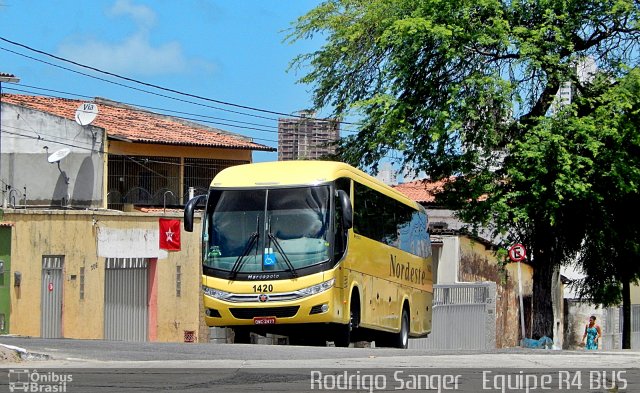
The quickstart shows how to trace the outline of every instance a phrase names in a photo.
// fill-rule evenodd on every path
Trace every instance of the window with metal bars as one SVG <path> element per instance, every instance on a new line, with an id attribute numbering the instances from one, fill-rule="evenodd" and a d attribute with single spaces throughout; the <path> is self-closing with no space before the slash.
<path id="1" fill-rule="evenodd" d="M 189 188 L 194 187 L 197 195 L 205 193 L 215 175 L 223 169 L 231 166 L 248 163 L 246 160 L 227 160 L 188 158 L 184 158 L 184 176 L 182 183 L 180 177 L 181 158 L 170 157 L 110 155 L 108 159 L 107 202 L 107 207 L 111 209 L 120 210 L 124 209 L 125 204 L 144 206 L 164 207 L 172 205 L 182 205 L 187 201 Z M 179 184 L 183 185 L 182 190 Z"/>
<path id="2" fill-rule="evenodd" d="M 83 266 L 84 267 L 80 267 L 79 278 L 79 296 L 80 300 L 84 300 L 85 290 L 85 267 Z"/>
<path id="3" fill-rule="evenodd" d="M 122 210 L 125 204 L 153 206 L 163 206 L 163 203 L 172 204 L 179 204 L 180 159 L 171 157 L 134 156 L 110 155 L 108 161 L 108 187 L 107 202 L 108 208 Z M 166 200 L 168 195 L 170 199 Z"/>
<path id="4" fill-rule="evenodd" d="M 181 280 L 182 276 L 181 271 L 181 267 L 182 266 L 178 265 L 176 267 L 176 297 L 181 297 Z"/>
<path id="5" fill-rule="evenodd" d="M 250 161 L 242 160 L 228 160 L 210 159 L 184 158 L 184 186 L 182 192 L 184 204 L 188 198 L 188 191 L 190 187 L 195 187 L 195 195 L 206 194 L 212 180 L 219 172 L 228 167 L 243 164 L 248 164 Z"/>

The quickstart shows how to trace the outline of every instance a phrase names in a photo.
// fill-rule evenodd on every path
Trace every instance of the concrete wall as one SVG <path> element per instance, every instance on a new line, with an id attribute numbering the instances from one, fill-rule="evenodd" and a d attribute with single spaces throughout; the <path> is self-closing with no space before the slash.
<path id="1" fill-rule="evenodd" d="M 2 102 L 2 129 L 0 178 L 17 191 L 10 193 L 3 193 L 3 199 L 10 207 L 14 204 L 22 206 L 26 195 L 27 204 L 48 206 L 68 204 L 84 207 L 100 207 L 103 194 L 103 147 L 104 129 L 92 126 L 81 126 L 76 122 L 42 112 Z M 62 149 L 70 149 L 70 154 L 61 160 L 59 169 L 57 163 L 50 163 L 47 159 L 51 154 Z"/>
<path id="2" fill-rule="evenodd" d="M 104 335 L 104 306 L 105 258 L 122 257 L 157 258 L 155 280 L 156 297 L 150 300 L 150 340 L 165 341 L 184 341 L 184 331 L 200 331 L 200 241 L 199 220 L 192 234 L 181 230 L 181 250 L 169 252 L 159 249 L 159 230 L 158 217 L 146 214 L 97 211 L 40 211 L 7 209 L 4 213 L 4 220 L 14 224 L 12 232 L 12 271 L 22 272 L 22 283 L 20 287 L 11 286 L 11 314 L 10 333 L 31 336 L 40 336 L 42 255 L 64 255 L 62 333 L 65 338 L 101 339 Z M 176 296 L 176 265 L 181 265 L 182 274 L 181 297 Z M 79 271 L 84 266 L 85 276 L 84 300 L 79 297 Z M 168 214 L 161 217 L 181 219 L 182 214 Z"/>
<path id="3" fill-rule="evenodd" d="M 552 294 L 551 292 L 554 322 L 553 329 L 553 341 L 554 348 L 559 349 L 563 348 L 564 328 L 565 325 L 564 320 L 564 284 L 562 283 L 560 269 L 556 268 L 554 271 L 552 278 Z"/>
<path id="4" fill-rule="evenodd" d="M 431 238 L 434 243 L 438 242 L 439 251 L 437 265 L 437 281 L 433 284 L 449 284 L 458 282 L 458 272 L 460 247 L 459 242 L 459 236 L 454 236 L 445 235 L 443 236 L 432 236 Z"/>
<path id="5" fill-rule="evenodd" d="M 499 348 L 518 346 L 519 330 L 519 312 L 517 264 L 509 264 L 503 268 L 499 264 L 494 252 L 484 243 L 466 236 L 451 234 L 453 235 L 433 235 L 431 240 L 438 244 L 439 252 L 437 276 L 437 284 L 452 284 L 462 282 L 471 282 L 490 281 L 496 283 L 496 345 Z M 527 263 L 522 263 L 521 266 L 524 296 L 532 296 L 532 269 Z"/>
<path id="6" fill-rule="evenodd" d="M 640 286 L 639 284 L 635 284 L 631 286 L 631 304 L 640 304 Z"/>
<path id="7" fill-rule="evenodd" d="M 496 283 L 496 347 L 501 348 L 518 346 L 519 326 L 518 276 L 512 272 L 512 267 L 508 266 L 506 270 L 499 266 L 495 253 L 484 244 L 468 237 L 462 237 L 460 241 L 461 251 L 459 274 L 460 281 L 490 281 Z M 523 264 L 522 269 L 523 286 L 525 295 L 531 295 L 531 286 L 532 272 L 528 266 Z"/>
<path id="8" fill-rule="evenodd" d="M 585 327 L 588 322 L 591 315 L 596 315 L 596 322 L 600 325 L 602 325 L 603 317 L 603 309 L 587 303 L 577 300 L 569 299 L 565 300 L 564 315 L 564 324 L 563 349 L 578 349 L 582 347 L 580 344 L 584 333 Z M 603 328 L 603 334 L 608 334 L 604 330 Z"/>

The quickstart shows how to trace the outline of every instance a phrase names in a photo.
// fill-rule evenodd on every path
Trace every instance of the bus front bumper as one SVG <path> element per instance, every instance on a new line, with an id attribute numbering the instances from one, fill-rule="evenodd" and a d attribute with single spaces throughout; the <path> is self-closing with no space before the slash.
<path id="1" fill-rule="evenodd" d="M 342 308 L 343 301 L 338 297 L 338 288 L 332 288 L 321 293 L 290 301 L 271 300 L 270 294 L 256 294 L 256 302 L 229 302 L 214 298 L 204 293 L 203 297 L 205 316 L 205 321 L 208 326 L 215 327 L 244 326 L 249 325 L 267 327 L 271 325 L 315 323 L 348 323 Z"/>

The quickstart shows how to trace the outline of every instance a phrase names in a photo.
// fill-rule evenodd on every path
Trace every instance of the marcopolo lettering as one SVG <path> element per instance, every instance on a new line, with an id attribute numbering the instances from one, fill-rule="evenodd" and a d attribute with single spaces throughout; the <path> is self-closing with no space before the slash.
<path id="1" fill-rule="evenodd" d="M 390 271 L 389 273 L 391 277 L 395 277 L 412 283 L 419 284 L 425 284 L 427 274 L 423 269 L 419 268 L 411 267 L 410 262 L 403 263 L 397 262 L 397 257 L 391 253 L 390 258 Z"/>
<path id="2" fill-rule="evenodd" d="M 281 276 L 278 274 L 250 274 L 246 277 L 251 280 L 264 280 L 277 279 Z"/>

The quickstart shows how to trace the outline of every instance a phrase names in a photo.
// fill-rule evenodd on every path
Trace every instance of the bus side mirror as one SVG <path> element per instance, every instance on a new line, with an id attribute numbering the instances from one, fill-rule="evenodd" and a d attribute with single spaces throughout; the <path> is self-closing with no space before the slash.
<path id="1" fill-rule="evenodd" d="M 352 228 L 353 224 L 353 210 L 349 196 L 344 190 L 338 190 L 338 196 L 342 213 L 342 225 L 345 230 Z"/>
<path id="2" fill-rule="evenodd" d="M 206 198 L 206 195 L 199 195 L 189 200 L 185 206 L 184 211 L 184 227 L 185 231 L 189 232 L 193 232 L 194 211 L 197 205 Z"/>

